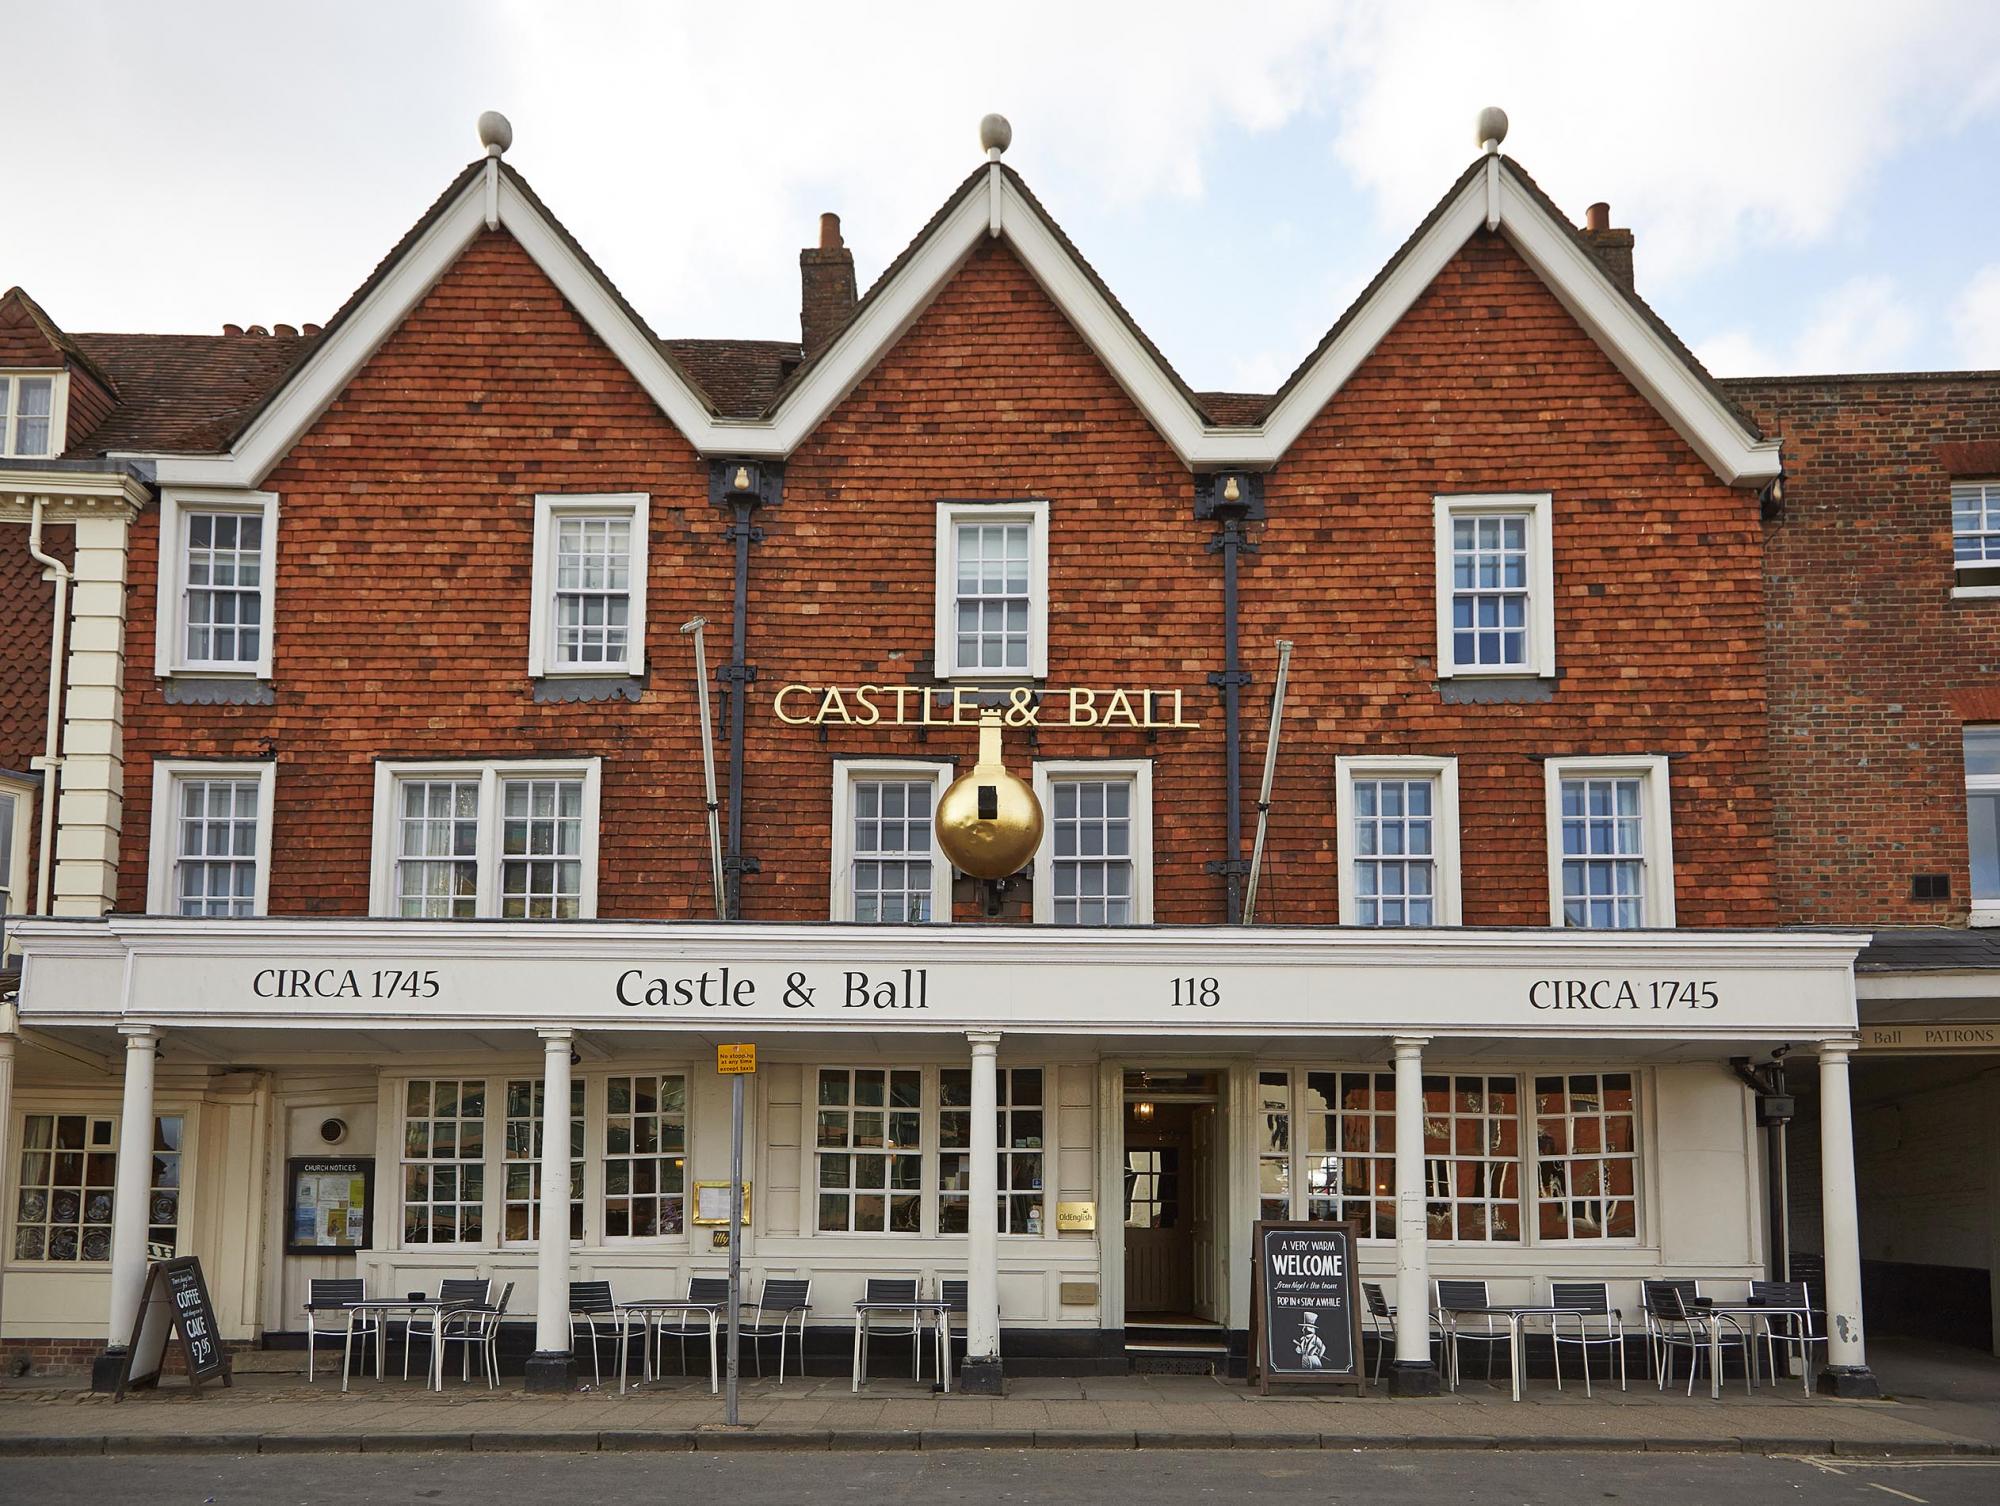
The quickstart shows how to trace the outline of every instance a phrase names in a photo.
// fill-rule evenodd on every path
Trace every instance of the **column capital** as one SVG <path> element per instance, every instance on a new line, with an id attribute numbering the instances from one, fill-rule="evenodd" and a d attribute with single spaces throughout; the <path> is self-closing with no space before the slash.
<path id="1" fill-rule="evenodd" d="M 573 1042 L 574 1031 L 567 1027 L 542 1027 L 537 1029 L 537 1035 L 545 1044 L 545 1049 L 553 1048 L 559 1045 L 567 1045 Z"/>
<path id="2" fill-rule="evenodd" d="M 161 1033 L 157 1027 L 147 1024 L 121 1024 L 116 1027 L 119 1034 L 125 1037 L 128 1051 L 140 1049 L 157 1041 Z"/>
<path id="3" fill-rule="evenodd" d="M 1400 1035 L 1392 1038 L 1391 1043 L 1395 1056 L 1400 1057 L 1419 1055 L 1424 1047 L 1429 1043 L 1431 1037 L 1420 1035 Z"/>
<path id="4" fill-rule="evenodd" d="M 1824 1040 L 1818 1043 L 1818 1051 L 1821 1058 L 1833 1057 L 1844 1058 L 1853 1054 L 1859 1049 L 1859 1041 L 1855 1038 L 1840 1038 L 1842 1039 Z"/>
<path id="5" fill-rule="evenodd" d="M 1002 1032 L 996 1031 L 968 1031 L 966 1037 L 977 1053 L 982 1047 L 989 1050 L 996 1047 L 1001 1040 Z"/>

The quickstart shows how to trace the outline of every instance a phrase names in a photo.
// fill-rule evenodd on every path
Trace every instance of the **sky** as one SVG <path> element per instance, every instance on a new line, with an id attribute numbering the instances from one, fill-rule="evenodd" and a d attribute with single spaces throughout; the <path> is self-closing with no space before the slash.
<path id="1" fill-rule="evenodd" d="M 2000 367 L 2000 198 L 1992 145 L 2000 118 L 2000 4 L 1992 0 L 1676 0 L 1672 5 L 1524 0 L 1285 3 L 1079 0 L 1002 3 L 631 4 L 349 0 L 330 6 L 185 0 L 0 0 L 0 57 L 13 55 L 0 96 L 0 287 L 20 283 L 68 330 L 218 332 L 223 323 L 323 322 L 472 157 L 480 111 L 501 109 L 515 128 L 509 158 L 660 335 L 797 338 L 798 249 L 815 241 L 820 210 L 840 212 L 864 288 L 979 160 L 977 121 L 990 109 L 1010 117 L 1013 165 L 1184 377 L 1198 389 L 1269 391 L 1299 362 L 1473 157 L 1477 110 L 1496 103 L 1512 118 L 1505 148 L 1575 221 L 1599 199 L 1635 234 L 1638 289 L 1718 375 Z"/>

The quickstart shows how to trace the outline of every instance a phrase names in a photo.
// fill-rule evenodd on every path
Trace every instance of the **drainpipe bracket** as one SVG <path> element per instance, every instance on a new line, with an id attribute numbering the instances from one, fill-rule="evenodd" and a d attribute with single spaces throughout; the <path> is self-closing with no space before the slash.
<path id="1" fill-rule="evenodd" d="M 1222 517 L 1232 513 L 1245 520 L 1261 520 L 1266 516 L 1264 474 L 1259 472 L 1237 471 L 1220 471 L 1195 476 L 1194 516 L 1199 520 Z M 1231 478 L 1236 481 L 1239 495 L 1236 499 L 1225 499 L 1224 492 Z"/>
<path id="2" fill-rule="evenodd" d="M 756 681 L 758 677 L 757 667 L 750 664 L 738 664 L 725 662 L 717 666 L 714 672 L 714 679 L 725 684 L 746 684 Z"/>
<path id="3" fill-rule="evenodd" d="M 1207 860 L 1203 866 L 1205 873 L 1227 877 L 1247 877 L 1251 870 L 1247 860 Z"/>
<path id="4" fill-rule="evenodd" d="M 1220 671 L 1210 672 L 1206 677 L 1207 683 L 1218 689 L 1225 690 L 1231 687 L 1247 687 L 1254 682 L 1252 673 L 1242 670 L 1235 671 Z"/>
<path id="5" fill-rule="evenodd" d="M 761 872 L 761 865 L 757 858 L 746 855 L 726 856 L 723 863 L 725 875 L 757 874 Z"/>

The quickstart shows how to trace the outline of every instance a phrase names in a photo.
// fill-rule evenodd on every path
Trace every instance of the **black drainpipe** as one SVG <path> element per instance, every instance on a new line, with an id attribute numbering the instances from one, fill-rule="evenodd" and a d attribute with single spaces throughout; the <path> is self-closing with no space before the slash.
<path id="1" fill-rule="evenodd" d="M 1232 470 L 1196 477 L 1195 515 L 1199 519 L 1214 518 L 1220 526 L 1206 546 L 1209 553 L 1222 553 L 1224 569 L 1224 668 L 1206 678 L 1223 693 L 1226 754 L 1226 858 L 1205 864 L 1206 870 L 1226 877 L 1226 922 L 1239 923 L 1242 913 L 1243 885 L 1249 869 L 1242 855 L 1241 768 L 1241 691 L 1253 678 L 1242 668 L 1240 651 L 1238 572 L 1240 552 L 1257 548 L 1246 538 L 1245 523 L 1265 516 L 1263 475 Z"/>
<path id="2" fill-rule="evenodd" d="M 750 460 L 724 460 L 711 462 L 710 502 L 729 509 L 732 516 L 723 536 L 734 545 L 734 570 L 731 657 L 715 671 L 727 692 L 729 753 L 727 838 L 724 865 L 727 919 L 741 920 L 742 875 L 759 871 L 758 860 L 743 853 L 743 823 L 747 689 L 757 676 L 756 667 L 747 662 L 747 601 L 750 544 L 762 541 L 764 531 L 753 522 L 754 509 L 778 504 L 782 487 L 782 466 Z"/>

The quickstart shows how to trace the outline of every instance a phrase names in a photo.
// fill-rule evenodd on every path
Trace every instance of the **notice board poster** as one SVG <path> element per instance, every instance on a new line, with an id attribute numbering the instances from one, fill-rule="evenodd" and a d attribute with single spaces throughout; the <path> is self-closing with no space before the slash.
<path id="1" fill-rule="evenodd" d="M 1251 1353 L 1253 1375 L 1263 1392 L 1278 1383 L 1350 1386 L 1358 1390 L 1365 1386 L 1358 1298 L 1358 1225 L 1352 1222 L 1259 1222 L 1253 1226 L 1254 1272 Z"/>
<path id="2" fill-rule="evenodd" d="M 288 1163 L 286 1250 L 288 1254 L 337 1254 L 368 1250 L 372 1241 L 373 1158 L 324 1159 L 320 1158 L 293 1158 Z"/>

